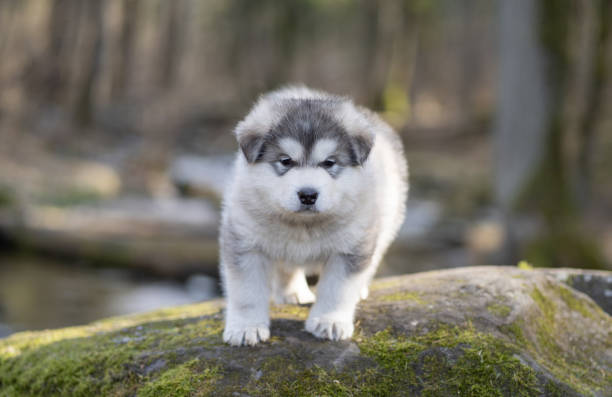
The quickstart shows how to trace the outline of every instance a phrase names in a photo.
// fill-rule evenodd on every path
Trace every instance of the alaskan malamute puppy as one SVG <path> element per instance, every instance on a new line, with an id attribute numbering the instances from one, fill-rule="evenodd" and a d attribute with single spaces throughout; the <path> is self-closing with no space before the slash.
<path id="1" fill-rule="evenodd" d="M 236 126 L 235 133 L 241 150 L 236 157 L 232 180 L 224 196 L 220 243 L 221 272 L 227 299 L 227 307 L 223 340 L 233 345 L 254 345 L 270 338 L 269 300 L 279 303 L 314 303 L 304 328 L 317 337 L 338 340 L 350 338 L 354 332 L 353 319 L 358 300 L 367 298 L 369 281 L 403 221 L 407 186 L 407 167 L 400 140 L 393 130 L 373 113 L 354 104 L 350 99 L 300 87 L 291 87 L 263 95 L 246 117 Z M 315 297 L 307 285 L 305 272 L 321 271 Z"/>

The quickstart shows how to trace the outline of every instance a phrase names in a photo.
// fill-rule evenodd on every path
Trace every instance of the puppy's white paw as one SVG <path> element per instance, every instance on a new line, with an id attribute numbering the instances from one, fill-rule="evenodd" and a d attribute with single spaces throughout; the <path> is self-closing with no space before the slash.
<path id="1" fill-rule="evenodd" d="M 315 302 L 316 297 L 308 287 L 297 290 L 289 291 L 284 292 L 281 296 L 276 299 L 276 303 L 283 304 L 306 304 Z"/>
<path id="2" fill-rule="evenodd" d="M 262 324 L 255 324 L 257 325 L 226 326 L 223 335 L 224 342 L 234 346 L 246 345 L 253 346 L 260 342 L 264 342 L 268 340 L 270 336 L 269 326 Z"/>
<path id="3" fill-rule="evenodd" d="M 363 300 L 367 299 L 369 295 L 369 288 L 368 286 L 364 286 L 360 291 L 360 299 Z"/>
<path id="4" fill-rule="evenodd" d="M 318 338 L 324 338 L 336 341 L 341 340 L 348 339 L 352 337 L 354 330 L 354 326 L 352 320 L 349 319 L 345 320 L 322 317 L 310 317 L 306 320 L 305 327 L 306 331 L 311 333 Z"/>

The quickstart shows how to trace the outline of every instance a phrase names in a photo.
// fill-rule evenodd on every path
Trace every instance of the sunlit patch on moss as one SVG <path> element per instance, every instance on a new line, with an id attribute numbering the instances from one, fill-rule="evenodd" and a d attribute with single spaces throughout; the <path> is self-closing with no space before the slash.
<path id="1" fill-rule="evenodd" d="M 510 306 L 498 303 L 492 303 L 487 306 L 487 310 L 493 314 L 500 317 L 507 317 L 511 312 L 511 308 Z"/>
<path id="2" fill-rule="evenodd" d="M 402 280 L 397 278 L 390 278 L 392 279 L 382 280 L 376 280 L 371 284 L 369 288 L 370 292 L 378 291 L 388 289 L 399 287 L 402 283 Z"/>
<path id="3" fill-rule="evenodd" d="M 195 359 L 177 366 L 162 373 L 159 377 L 148 383 L 138 391 L 137 397 L 158 397 L 173 396 L 177 397 L 190 396 L 206 396 L 211 394 L 214 384 L 221 376 L 216 366 L 208 367 L 199 359 Z"/>
<path id="4" fill-rule="evenodd" d="M 304 320 L 307 318 L 309 310 L 309 306 L 297 305 L 292 305 L 287 304 L 283 305 L 273 305 L 271 308 L 271 316 L 278 318 L 291 319 Z"/>
<path id="5" fill-rule="evenodd" d="M 67 328 L 63 330 L 20 333 L 0 341 L 0 389 L 10 389 L 13 395 L 61 395 L 80 396 L 103 395 L 131 395 L 148 381 L 149 368 L 159 357 L 161 351 L 169 369 L 188 358 L 189 349 L 211 348 L 222 343 L 221 336 L 223 326 L 220 316 L 191 317 L 185 318 L 191 310 L 206 311 L 208 305 L 195 305 L 190 308 L 167 310 L 146 315 L 121 317 L 114 323 L 109 319 L 88 326 Z"/>
<path id="6" fill-rule="evenodd" d="M 414 292 L 404 291 L 400 291 L 394 293 L 386 294 L 379 297 L 378 296 L 378 300 L 385 302 L 409 301 L 411 301 L 420 304 L 425 304 L 425 302 L 419 294 Z"/>
<path id="7" fill-rule="evenodd" d="M 593 310 L 601 309 L 596 305 L 589 305 L 587 300 L 576 297 L 576 293 L 571 290 L 563 285 L 559 285 L 558 291 L 564 303 L 571 309 L 578 312 L 583 316 L 587 318 L 593 318 Z"/>
<path id="8" fill-rule="evenodd" d="M 24 332 L 12 335 L 7 338 L 0 340 L 0 357 L 12 357 L 39 347 L 60 341 L 91 336 L 106 332 L 110 332 L 160 320 L 168 321 L 212 314 L 217 313 L 221 307 L 215 302 L 204 302 L 204 303 L 181 306 L 159 310 L 143 314 L 130 315 L 101 320 L 85 326 L 71 327 L 41 332 Z"/>
<path id="9" fill-rule="evenodd" d="M 526 339 L 524 345 L 540 365 L 548 370 L 559 380 L 573 387 L 581 394 L 590 395 L 590 390 L 599 390 L 607 379 L 612 380 L 612 376 L 606 375 L 602 368 L 597 367 L 589 358 L 590 352 L 583 347 L 569 351 L 561 347 L 557 341 L 558 335 L 566 331 L 567 323 L 559 320 L 556 315 L 559 309 L 552 298 L 547 296 L 547 294 L 558 294 L 567 306 L 581 312 L 588 309 L 585 302 L 577 303 L 572 293 L 562 286 L 556 288 L 550 286 L 545 295 L 539 288 L 534 288 L 530 294 L 542 314 L 540 317 L 536 317 L 534 323 L 529 325 L 535 329 L 535 340 Z M 594 309 L 587 314 L 582 313 L 585 317 L 590 318 L 599 310 Z M 569 305 L 566 300 L 574 302 Z"/>

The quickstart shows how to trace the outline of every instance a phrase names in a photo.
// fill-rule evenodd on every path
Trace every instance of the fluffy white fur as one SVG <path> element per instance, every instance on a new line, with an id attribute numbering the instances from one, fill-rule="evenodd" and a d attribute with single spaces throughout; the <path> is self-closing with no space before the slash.
<path id="1" fill-rule="evenodd" d="M 360 298 L 367 298 L 367 286 L 402 222 L 407 188 L 405 159 L 398 139 L 390 127 L 369 111 L 358 107 L 347 99 L 300 87 L 280 90 L 262 97 L 243 121 L 234 130 L 239 140 L 246 135 L 264 135 L 282 119 L 291 102 L 305 99 L 338 101 L 337 106 L 332 103 L 333 115 L 349 134 L 372 134 L 374 144 L 364 165 L 347 167 L 334 179 L 321 167 L 300 167 L 278 176 L 268 162 L 249 163 L 240 151 L 236 157 L 232 180 L 225 194 L 221 230 L 221 270 L 227 301 L 226 323 L 223 339 L 233 345 L 252 345 L 269 339 L 269 300 L 281 303 L 314 303 L 304 328 L 317 337 L 337 340 L 351 338 L 354 328 L 353 323 L 356 306 Z M 300 204 L 296 191 L 305 186 L 315 188 L 319 193 L 316 214 L 298 212 Z M 358 247 L 370 244 L 373 248 L 367 265 L 353 271 L 347 266 L 347 256 Z M 314 146 L 313 155 L 324 160 L 336 148 L 333 140 L 322 140 Z M 316 300 L 306 282 L 305 272 L 320 271 Z M 280 143 L 295 154 L 303 153 L 298 141 Z M 377 232 L 372 236 L 373 225 L 377 225 Z"/>

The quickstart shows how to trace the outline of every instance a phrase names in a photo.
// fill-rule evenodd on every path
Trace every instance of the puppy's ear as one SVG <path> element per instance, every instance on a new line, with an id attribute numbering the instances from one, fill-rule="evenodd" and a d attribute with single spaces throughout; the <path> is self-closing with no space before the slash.
<path id="1" fill-rule="evenodd" d="M 248 134 L 238 138 L 238 142 L 241 149 L 248 163 L 255 163 L 260 160 L 263 155 L 264 147 L 264 137 L 259 135 L 252 134 Z"/>
<path id="2" fill-rule="evenodd" d="M 359 165 L 363 165 L 367 159 L 370 153 L 372 147 L 374 143 L 374 135 L 358 135 L 350 138 L 351 145 L 351 157 L 352 165 L 356 166 Z"/>

